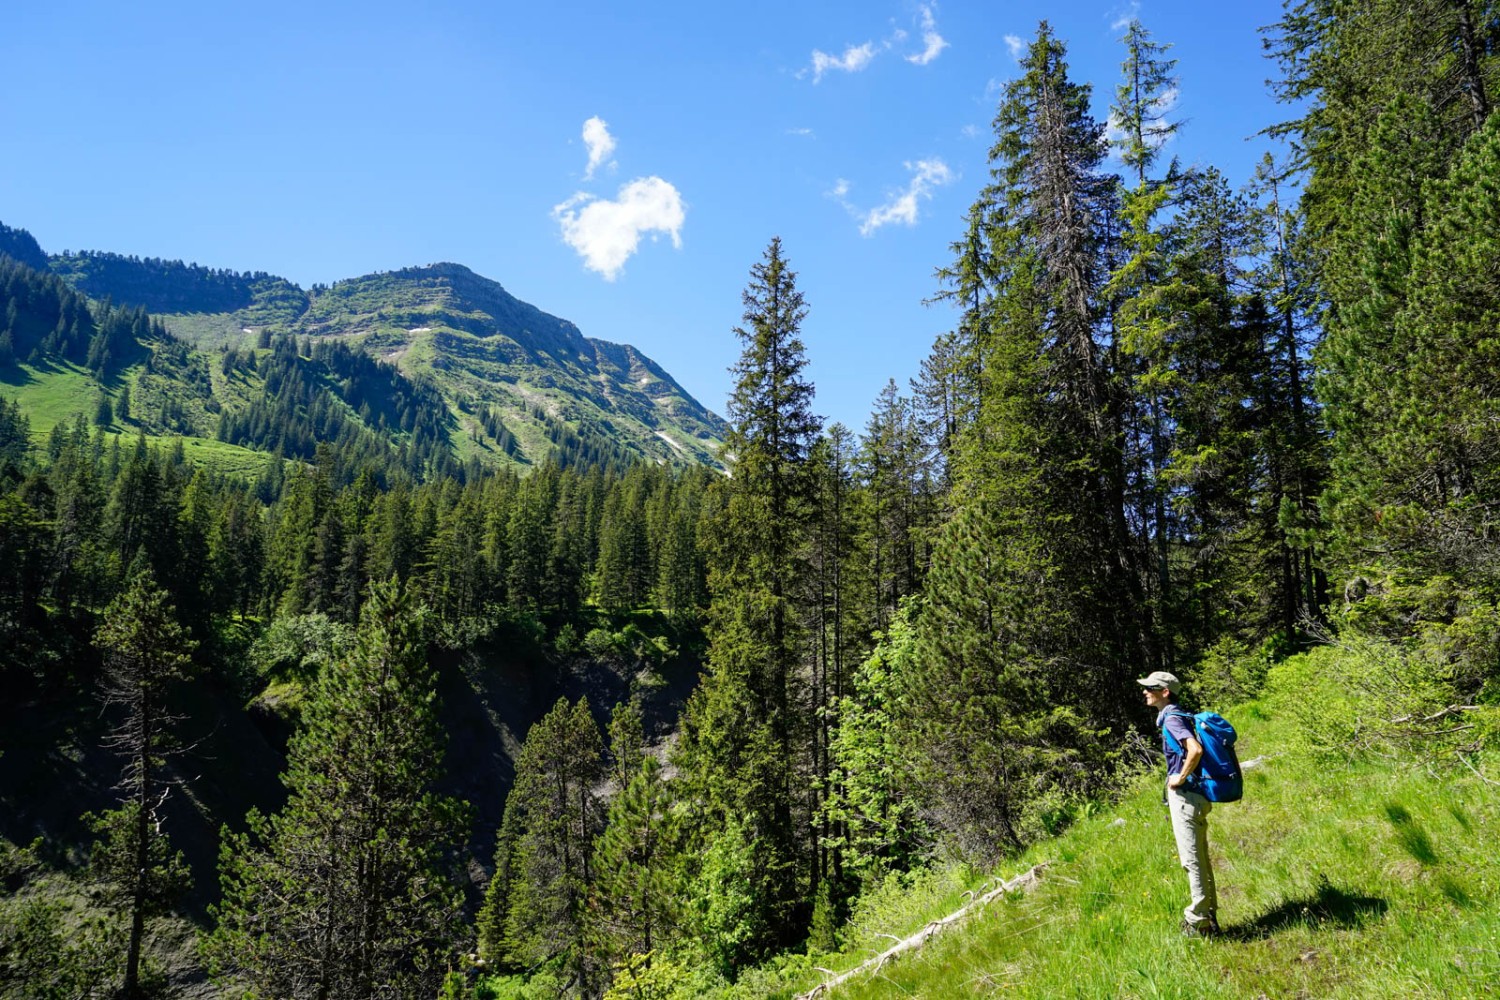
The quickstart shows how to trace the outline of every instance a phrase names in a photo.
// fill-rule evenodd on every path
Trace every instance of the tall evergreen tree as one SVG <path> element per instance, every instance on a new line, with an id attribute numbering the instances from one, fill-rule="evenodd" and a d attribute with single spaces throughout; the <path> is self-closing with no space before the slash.
<path id="1" fill-rule="evenodd" d="M 492 948 L 495 929 L 502 931 L 500 956 L 515 966 L 534 969 L 548 966 L 563 976 L 573 990 L 589 986 L 597 970 L 585 946 L 587 896 L 592 879 L 592 851 L 604 817 L 594 789 L 604 772 L 603 749 L 599 733 L 584 698 L 571 705 L 564 697 L 528 733 L 517 763 L 516 781 L 508 797 L 500 842 L 509 855 L 500 861 L 485 904 L 491 924 L 503 923 L 489 932 Z"/>
<path id="2" fill-rule="evenodd" d="M 604 830 L 595 848 L 594 879 L 588 923 L 589 943 L 597 958 L 611 968 L 638 954 L 647 956 L 671 943 L 680 932 L 682 892 L 675 879 L 677 821 L 671 807 L 672 798 L 659 761 L 653 756 L 639 757 L 630 780 L 610 803 Z"/>
<path id="3" fill-rule="evenodd" d="M 408 597 L 395 581 L 373 587 L 349 659 L 322 670 L 288 752 L 287 805 L 269 818 L 252 811 L 246 834 L 225 831 L 219 868 L 224 899 L 211 910 L 218 923 L 205 947 L 220 974 L 239 974 L 258 994 L 291 998 L 368 998 L 380 995 L 433 995 L 453 951 L 461 895 L 448 861 L 461 833 L 463 806 L 434 792 L 442 755 L 432 672 L 427 665 Z"/>
<path id="4" fill-rule="evenodd" d="M 100 828 L 108 837 L 103 850 L 107 878 L 121 890 L 130 922 L 122 995 L 132 1000 L 141 995 L 142 952 L 146 917 L 162 904 L 186 877 L 180 856 L 174 856 L 162 830 L 160 811 L 169 788 L 162 780 L 163 759 L 168 745 L 170 716 L 165 702 L 169 684 L 188 675 L 194 643 L 178 622 L 168 595 L 157 586 L 148 566 L 141 568 L 127 588 L 106 610 L 94 643 L 105 655 L 106 698 L 123 710 L 123 718 L 110 735 L 109 744 L 126 759 L 122 782 L 130 797 L 123 808 L 105 815 Z"/>
<path id="5" fill-rule="evenodd" d="M 942 834 L 967 853 L 986 857 L 1031 835 L 1029 806 L 1049 787 L 1084 788 L 1101 773 L 1100 726 L 1124 726 L 1130 680 L 1144 664 L 1140 576 L 1125 515 L 1120 390 L 1101 339 L 1099 249 L 1112 183 L 1100 173 L 1103 129 L 1088 116 L 1089 89 L 1068 79 L 1064 48 L 1044 22 L 997 114 L 991 186 L 980 199 L 993 207 L 982 233 L 993 270 L 990 291 L 962 321 L 975 332 L 973 365 L 979 373 L 978 418 L 962 431 L 952 458 L 956 512 L 936 542 L 900 719 L 921 796 Z"/>
<path id="6" fill-rule="evenodd" d="M 1171 490 L 1168 467 L 1174 434 L 1173 399 L 1180 381 L 1174 352 L 1191 292 L 1172 265 L 1158 216 L 1172 204 L 1173 183 L 1152 177 L 1151 170 L 1161 148 L 1179 126 L 1165 117 L 1176 95 L 1175 60 L 1165 58 L 1167 46 L 1154 42 L 1138 20 L 1131 21 L 1122 40 L 1127 51 L 1111 114 L 1115 146 L 1134 183 L 1120 190 L 1119 260 L 1106 289 L 1115 324 L 1113 362 L 1122 377 L 1118 388 L 1126 457 L 1127 500 L 1139 529 L 1141 547 L 1152 552 L 1151 571 L 1144 574 L 1153 611 L 1153 629 L 1147 637 L 1153 663 L 1173 668 L 1172 644 L 1164 640 L 1172 613 L 1171 549 L 1175 532 L 1168 516 Z"/>
<path id="7" fill-rule="evenodd" d="M 721 496 L 705 528 L 711 598 L 709 672 L 688 706 L 681 749 L 693 788 L 697 837 L 707 837 L 731 816 L 743 819 L 746 850 L 734 855 L 753 902 L 728 932 L 734 943 L 722 952 L 733 966 L 795 939 L 806 918 L 798 911 L 808 876 L 807 816 L 799 811 L 793 783 L 806 766 L 802 674 L 806 634 L 800 603 L 805 599 L 812 480 L 808 458 L 819 425 L 810 408 L 814 389 L 803 374 L 807 362 L 799 331 L 807 309 L 777 238 L 772 240 L 744 292 L 744 325 L 735 329 L 743 347 L 728 410 L 731 426 L 724 449 L 732 474 L 717 487 Z"/>

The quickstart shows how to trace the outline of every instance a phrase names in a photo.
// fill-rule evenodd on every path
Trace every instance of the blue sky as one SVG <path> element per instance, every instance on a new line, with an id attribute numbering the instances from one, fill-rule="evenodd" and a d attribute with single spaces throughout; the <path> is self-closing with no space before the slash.
<path id="1" fill-rule="evenodd" d="M 803 329 L 820 414 L 859 430 L 889 377 L 904 387 L 952 314 L 923 304 L 986 174 L 991 121 L 1002 86 L 1017 70 L 1013 51 L 1046 16 L 1068 45 L 1074 78 L 1094 83 L 1096 113 L 1103 118 L 1119 71 L 1121 21 L 1133 13 L 1179 58 L 1178 116 L 1188 121 L 1171 148 L 1185 162 L 1220 166 L 1235 184 L 1246 182 L 1268 141 L 1251 137 L 1284 115 L 1263 84 L 1274 72 L 1255 29 L 1278 19 L 1280 4 L 986 2 L 977 0 L 724 4 L 674 2 L 521 4 L 504 2 L 210 4 L 83 2 L 21 5 L 7 12 L 0 50 L 9 85 L 0 112 L 0 222 L 29 229 L 48 251 L 99 249 L 281 274 L 304 286 L 414 264 L 456 260 L 597 338 L 634 344 L 667 368 L 697 399 L 723 413 L 748 270 L 778 234 L 811 309 Z"/>

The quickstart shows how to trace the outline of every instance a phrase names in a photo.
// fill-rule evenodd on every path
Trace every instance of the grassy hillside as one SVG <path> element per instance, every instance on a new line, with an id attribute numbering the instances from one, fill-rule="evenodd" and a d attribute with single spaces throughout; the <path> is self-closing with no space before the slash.
<path id="1" fill-rule="evenodd" d="M 100 384 L 93 374 L 80 366 L 64 362 L 55 362 L 43 366 L 14 365 L 0 371 L 0 394 L 21 404 L 29 420 L 33 436 L 43 443 L 55 424 L 69 423 L 80 413 L 90 420 L 93 416 L 100 396 Z"/>
<path id="2" fill-rule="evenodd" d="M 91 422 L 101 393 L 100 383 L 94 375 L 80 366 L 59 361 L 43 365 L 14 365 L 0 371 L 0 396 L 19 403 L 29 419 L 33 442 L 44 447 L 54 426 L 60 423 L 71 424 L 80 415 Z M 258 477 L 273 459 L 268 454 L 210 438 L 146 433 L 147 444 L 170 448 L 180 441 L 188 458 L 222 473 L 249 478 Z M 114 376 L 110 388 L 116 397 L 122 386 L 130 386 L 138 401 L 149 399 L 149 394 L 142 394 L 141 366 L 134 366 Z M 116 419 L 106 429 L 106 443 L 118 438 L 125 444 L 133 444 L 141 430 L 141 426 Z"/>
<path id="3" fill-rule="evenodd" d="M 1004 898 L 921 949 L 830 993 L 837 998 L 1062 997 L 1260 998 L 1485 997 L 1500 989 L 1500 826 L 1499 761 L 1474 771 L 1448 755 L 1399 763 L 1375 757 L 1334 767 L 1307 751 L 1304 724 L 1290 700 L 1272 698 L 1235 709 L 1242 759 L 1268 758 L 1248 772 L 1245 800 L 1215 807 L 1209 822 L 1225 937 L 1219 940 L 1185 939 L 1178 931 L 1186 896 L 1156 773 L 1143 775 L 1119 806 L 1089 815 L 1058 838 L 1041 843 L 994 874 L 1008 877 L 1044 861 L 1049 865 L 1038 887 Z M 796 996 L 826 978 L 809 965 L 843 972 L 963 904 L 963 893 L 985 882 L 981 874 L 947 870 L 907 887 L 892 885 L 855 916 L 843 953 L 796 960 L 748 995 Z"/>

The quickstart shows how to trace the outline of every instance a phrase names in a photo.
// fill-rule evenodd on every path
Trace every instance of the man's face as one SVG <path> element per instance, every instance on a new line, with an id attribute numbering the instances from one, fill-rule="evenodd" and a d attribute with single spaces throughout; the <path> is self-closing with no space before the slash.
<path id="1" fill-rule="evenodd" d="M 1143 689 L 1146 704 L 1152 708 L 1159 710 L 1167 705 L 1170 699 L 1170 693 L 1168 689 L 1161 687 L 1147 687 Z"/>

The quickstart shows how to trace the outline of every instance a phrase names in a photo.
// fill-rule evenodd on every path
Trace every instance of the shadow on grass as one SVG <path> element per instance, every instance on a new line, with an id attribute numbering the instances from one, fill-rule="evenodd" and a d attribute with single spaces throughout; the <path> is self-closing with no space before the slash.
<path id="1" fill-rule="evenodd" d="M 1305 925 L 1314 928 L 1354 928 L 1383 916 L 1388 909 L 1388 902 L 1383 898 L 1348 892 L 1335 887 L 1324 876 L 1315 892 L 1304 898 L 1287 901 L 1246 923 L 1225 928 L 1225 936 L 1237 940 L 1259 940 L 1292 927 Z"/>
<path id="2" fill-rule="evenodd" d="M 0 364 L 0 384 L 11 386 L 19 386 L 34 384 L 37 380 L 32 373 L 23 368 L 17 363 L 13 361 L 5 364 Z"/>
<path id="3" fill-rule="evenodd" d="M 1403 849 L 1412 857 L 1424 866 L 1435 865 L 1439 859 L 1431 838 L 1407 809 L 1397 803 L 1388 803 L 1385 808 L 1387 816 L 1393 827 L 1397 839 Z"/>

